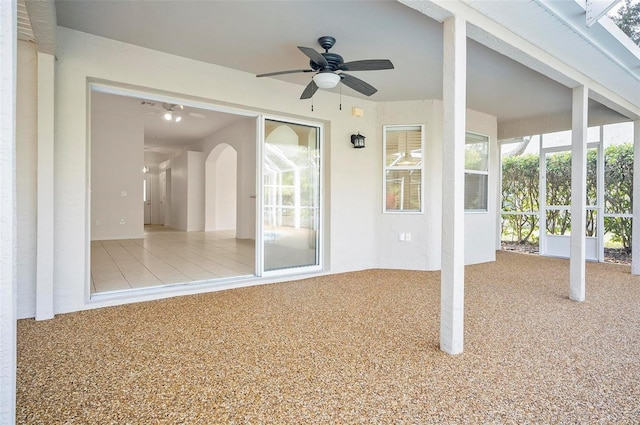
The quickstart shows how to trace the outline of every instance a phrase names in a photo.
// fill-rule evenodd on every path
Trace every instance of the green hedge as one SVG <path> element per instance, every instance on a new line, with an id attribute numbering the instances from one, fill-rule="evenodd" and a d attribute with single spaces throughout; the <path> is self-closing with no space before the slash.
<path id="1" fill-rule="evenodd" d="M 506 212 L 526 212 L 539 211 L 539 157 L 536 153 L 517 156 L 504 157 L 502 161 L 502 210 Z M 627 143 L 607 147 L 604 152 L 605 172 L 604 206 L 607 213 L 632 213 L 633 155 L 633 144 Z M 546 155 L 547 169 L 546 194 L 547 205 L 570 205 L 571 193 L 571 156 L 568 151 Z M 503 214 L 502 237 L 510 236 L 519 243 L 536 242 L 539 229 L 539 220 L 536 215 L 528 214 L 517 215 L 511 214 Z M 604 217 L 605 232 L 612 234 L 611 240 L 620 243 L 628 250 L 631 246 L 631 218 Z M 563 235 L 571 230 L 570 212 L 561 210 L 551 210 L 547 212 L 546 231 L 550 234 Z M 589 149 L 587 153 L 587 205 L 596 205 L 597 175 L 596 165 L 597 154 L 595 149 Z M 587 236 L 594 236 L 596 232 L 597 217 L 595 211 L 587 210 L 586 232 Z"/>

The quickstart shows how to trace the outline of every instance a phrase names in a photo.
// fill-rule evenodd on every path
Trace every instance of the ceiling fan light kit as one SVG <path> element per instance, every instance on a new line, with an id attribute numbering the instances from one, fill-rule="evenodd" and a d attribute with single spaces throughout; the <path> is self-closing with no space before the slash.
<path id="1" fill-rule="evenodd" d="M 310 59 L 310 69 L 280 71 L 256 75 L 262 77 L 296 73 L 316 72 L 311 81 L 304 90 L 300 99 L 310 99 L 319 88 L 326 89 L 334 88 L 341 82 L 352 89 L 367 96 L 371 96 L 378 90 L 361 79 L 345 73 L 342 71 L 364 71 L 394 69 L 392 62 L 387 59 L 359 60 L 345 63 L 341 55 L 329 52 L 337 40 L 330 36 L 319 37 L 318 42 L 325 52 L 320 54 L 313 48 L 298 46 L 298 49 Z"/>
<path id="2" fill-rule="evenodd" d="M 341 79 L 339 75 L 331 72 L 321 72 L 313 76 L 313 80 L 318 87 L 319 88 L 326 89 L 333 88 L 337 86 Z"/>

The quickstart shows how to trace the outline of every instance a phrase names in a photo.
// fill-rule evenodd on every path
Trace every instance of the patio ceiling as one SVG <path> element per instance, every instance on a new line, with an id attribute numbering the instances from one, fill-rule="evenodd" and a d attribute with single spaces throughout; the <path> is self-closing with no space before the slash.
<path id="1" fill-rule="evenodd" d="M 295 46 L 306 46 L 321 50 L 316 41 L 319 36 L 332 35 L 338 40 L 332 51 L 342 55 L 346 61 L 374 58 L 389 58 L 395 64 L 395 70 L 353 73 L 379 89 L 370 99 L 376 101 L 397 101 L 442 98 L 442 23 L 394 0 L 370 1 L 118 1 L 91 1 L 55 0 L 57 25 L 132 44 L 219 65 L 254 74 L 282 70 L 308 68 L 308 60 Z M 554 55 L 582 65 L 581 70 L 622 96 L 637 106 L 640 90 L 632 90 L 640 79 L 640 66 L 634 66 L 635 55 L 627 49 L 603 52 L 603 47 L 590 45 L 577 27 L 581 8 L 576 2 L 567 0 L 561 2 L 537 0 L 513 2 L 469 1 L 465 4 L 534 42 L 555 46 Z M 499 123 L 519 121 L 529 118 L 571 113 L 571 85 L 542 69 L 534 70 L 484 45 L 470 37 L 468 45 L 467 105 L 471 108 L 496 116 Z M 615 122 L 626 119 L 601 104 L 591 100 L 590 112 Z M 290 74 L 274 77 L 300 86 L 301 92 L 310 79 L 310 74 Z M 595 49 L 614 58 L 592 66 L 584 62 Z M 600 39 L 606 39 L 602 25 L 592 27 Z M 363 97 L 347 87 L 342 94 Z M 559 16 L 571 22 L 558 26 Z M 620 47 L 614 42 L 607 45 Z"/>

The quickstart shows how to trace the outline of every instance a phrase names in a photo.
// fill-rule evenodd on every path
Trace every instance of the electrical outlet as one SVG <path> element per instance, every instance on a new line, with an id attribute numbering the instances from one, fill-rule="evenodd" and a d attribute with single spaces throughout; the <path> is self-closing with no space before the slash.
<path id="1" fill-rule="evenodd" d="M 399 240 L 401 241 L 405 241 L 406 237 L 406 234 L 404 233 L 399 233 Z"/>
<path id="2" fill-rule="evenodd" d="M 120 219 L 120 223 L 121 225 L 125 224 L 125 219 Z"/>
<path id="3" fill-rule="evenodd" d="M 406 233 L 405 236 L 405 241 L 411 241 L 412 239 L 412 234 L 410 233 Z"/>
<path id="4" fill-rule="evenodd" d="M 124 197 L 128 196 L 128 192 L 126 191 L 121 191 L 120 193 L 122 197 Z"/>

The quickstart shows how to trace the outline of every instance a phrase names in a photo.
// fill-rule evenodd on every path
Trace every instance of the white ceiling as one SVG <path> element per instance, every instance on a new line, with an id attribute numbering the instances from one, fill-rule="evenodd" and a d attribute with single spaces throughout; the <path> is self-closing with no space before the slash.
<path id="1" fill-rule="evenodd" d="M 332 52 L 342 55 L 345 61 L 388 58 L 395 64 L 395 70 L 356 72 L 352 73 L 380 90 L 370 98 L 376 101 L 391 101 L 442 98 L 442 24 L 394 0 L 366 1 L 328 1 L 310 0 L 288 1 L 174 1 L 102 1 L 55 0 L 58 25 L 116 40 L 256 74 L 283 70 L 309 68 L 309 61 L 295 46 L 305 46 L 321 50 L 316 41 L 319 36 L 330 35 L 338 39 Z M 468 45 L 468 107 L 497 116 L 499 122 L 571 111 L 571 90 L 543 75 L 470 39 Z M 301 92 L 311 79 L 310 73 L 272 77 L 300 85 Z M 346 87 L 342 93 L 363 97 Z"/>
<path id="2" fill-rule="evenodd" d="M 91 99 L 92 116 L 105 112 L 116 113 L 139 119 L 144 124 L 144 144 L 145 152 L 152 152 L 163 155 L 158 158 L 162 160 L 169 158 L 236 121 L 247 117 L 188 106 L 183 106 L 184 109 L 173 108 L 182 118 L 181 122 L 167 121 L 162 117 L 166 110 L 163 103 L 155 100 L 114 94 L 93 90 Z"/>
<path id="3" fill-rule="evenodd" d="M 395 70 L 359 72 L 353 74 L 380 89 L 371 99 L 379 101 L 410 100 L 442 98 L 442 28 L 441 24 L 395 1 L 93 1 L 56 0 L 58 25 L 133 44 L 257 74 L 282 70 L 308 68 L 309 61 L 295 46 L 306 46 L 321 51 L 316 41 L 319 36 L 330 35 L 338 39 L 332 51 L 341 54 L 346 61 L 369 59 L 388 58 L 395 64 Z M 517 63 L 472 41 L 469 46 L 469 106 L 497 116 L 505 120 L 569 109 L 570 104 L 570 90 Z M 301 85 L 302 90 L 310 80 L 310 73 L 274 77 Z M 349 89 L 344 89 L 355 96 L 360 96 Z"/>

